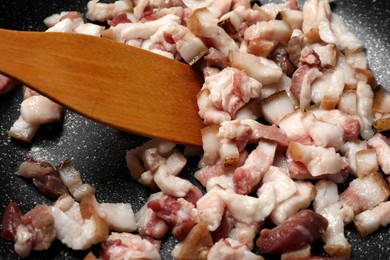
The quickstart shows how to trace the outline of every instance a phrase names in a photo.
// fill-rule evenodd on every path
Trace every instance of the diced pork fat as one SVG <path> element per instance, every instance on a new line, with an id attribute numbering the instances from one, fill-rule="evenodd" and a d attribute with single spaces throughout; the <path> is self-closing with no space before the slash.
<path id="1" fill-rule="evenodd" d="M 84 23 L 80 25 L 74 30 L 76 33 L 89 35 L 93 36 L 100 37 L 102 32 L 104 29 L 104 27 L 91 23 Z"/>
<path id="2" fill-rule="evenodd" d="M 328 221 L 320 215 L 310 210 L 302 210 L 295 214 L 279 225 L 271 230 L 267 229 L 263 229 L 260 233 L 260 236 L 256 242 L 256 244 L 259 248 L 260 252 L 265 253 L 283 253 L 299 249 L 321 238 L 321 236 L 325 231 L 328 225 Z"/>
<path id="3" fill-rule="evenodd" d="M 387 137 L 382 134 L 378 133 L 375 134 L 375 135 L 368 140 L 368 145 L 373 148 L 375 149 L 378 162 L 382 170 L 385 174 L 390 174 L 390 159 L 389 161 L 390 155 L 390 142 L 387 138 Z"/>
<path id="4" fill-rule="evenodd" d="M 55 168 L 50 164 L 46 162 L 37 161 L 32 157 L 27 157 L 19 166 L 19 167 L 16 173 L 17 175 L 29 178 L 44 176 L 44 175 L 51 174 L 55 172 Z"/>
<path id="5" fill-rule="evenodd" d="M 160 247 L 157 243 L 153 243 L 148 240 L 141 237 L 141 236 L 128 233 L 119 233 L 113 232 L 102 245 L 102 252 L 103 259 L 142 259 L 159 260 L 161 259 L 160 252 Z"/>
<path id="6" fill-rule="evenodd" d="M 225 238 L 227 239 L 222 239 L 215 243 L 211 248 L 207 259 L 220 259 L 222 260 L 235 259 L 261 260 L 264 259 L 262 256 L 254 254 L 255 253 L 251 252 L 249 248 L 243 244 L 235 240 L 230 238 Z"/>
<path id="7" fill-rule="evenodd" d="M 337 174 L 345 170 L 348 166 L 348 162 L 336 152 L 334 148 L 326 148 L 317 146 L 301 144 L 297 142 L 290 142 L 288 149 L 288 153 L 294 161 L 297 161 L 303 163 L 312 176 L 315 177 L 320 176 L 326 174 Z"/>
<path id="8" fill-rule="evenodd" d="M 228 67 L 217 73 L 205 78 L 205 82 L 201 92 L 198 96 L 199 115 L 200 115 L 206 125 L 220 124 L 222 121 L 234 119 L 237 111 L 250 101 L 250 99 L 259 97 L 262 85 L 256 80 L 248 76 L 246 73 L 235 68 Z"/>
<path id="9" fill-rule="evenodd" d="M 142 235 L 150 237 L 157 239 L 161 239 L 168 233 L 169 229 L 168 223 L 157 215 L 152 209 L 148 208 L 147 203 L 139 210 L 135 213 L 136 223 L 138 228 L 138 232 Z M 162 192 L 151 194 L 149 198 L 148 197 L 148 202 L 157 199 L 161 198 L 164 196 Z"/>
<path id="10" fill-rule="evenodd" d="M 186 237 L 188 233 L 195 225 L 198 221 L 198 211 L 193 204 L 181 198 L 175 198 L 170 196 L 164 195 L 163 197 L 149 201 L 147 205 L 151 209 L 161 218 L 168 222 L 172 227 L 172 233 L 177 239 L 182 240 Z"/>
<path id="11" fill-rule="evenodd" d="M 242 166 L 235 169 L 233 174 L 233 178 L 235 190 L 238 194 L 248 194 L 257 189 L 264 175 L 272 164 L 274 158 L 277 145 L 274 142 L 260 141 L 257 146 L 249 155 L 245 162 Z"/>
<path id="12" fill-rule="evenodd" d="M 69 12 L 69 15 L 66 15 L 60 18 L 53 26 L 50 27 L 45 31 L 50 32 L 74 32 L 74 30 L 82 24 L 84 23 L 83 19 L 79 13 L 75 12 Z M 79 15 L 74 15 L 76 13 Z"/>
<path id="13" fill-rule="evenodd" d="M 39 125 L 33 125 L 25 121 L 22 116 L 19 116 L 19 117 L 13 124 L 8 132 L 9 135 L 14 138 L 21 141 L 26 142 L 31 142 L 34 136 L 38 130 L 39 129 Z"/>
<path id="14" fill-rule="evenodd" d="M 155 140 L 157 141 L 150 141 L 138 148 L 128 151 L 126 158 L 127 166 L 133 178 L 134 178 L 144 185 L 154 188 L 160 188 L 165 194 L 177 197 L 184 197 L 194 186 L 187 180 L 177 177 L 187 162 L 186 158 L 176 149 L 174 149 L 175 145 L 174 143 L 166 142 L 162 142 Z"/>
<path id="15" fill-rule="evenodd" d="M 337 105 L 337 109 L 341 111 L 343 113 L 349 115 L 357 115 L 357 100 L 356 91 L 354 90 L 344 90 L 342 94 L 340 96 L 339 101 Z M 374 110 L 374 106 L 373 104 L 373 108 Z"/>
<path id="16" fill-rule="evenodd" d="M 225 201 L 227 208 L 230 213 L 235 219 L 247 224 L 259 222 L 264 220 L 271 212 L 274 209 L 276 201 L 275 200 L 275 187 L 271 184 L 263 184 L 257 192 L 257 198 L 250 196 L 237 194 L 230 190 L 220 192 L 221 198 Z"/>
<path id="17" fill-rule="evenodd" d="M 237 44 L 224 29 L 218 26 L 218 20 L 220 16 L 224 11 L 220 9 L 213 8 L 211 7 L 198 9 L 194 11 L 187 21 L 187 26 L 192 33 L 199 37 L 205 37 L 209 40 L 211 47 L 215 48 L 221 52 L 227 57 L 230 51 L 238 51 L 238 46 Z M 229 1 L 221 1 L 225 5 L 229 5 Z M 218 1 L 215 1 L 215 4 L 218 4 Z"/>
<path id="18" fill-rule="evenodd" d="M 137 229 L 136 221 L 135 216 L 131 204 L 127 203 L 99 203 L 98 207 L 102 214 L 102 215 L 109 226 L 110 230 L 121 232 L 131 232 Z"/>
<path id="19" fill-rule="evenodd" d="M 197 9 L 204 8 L 204 7 L 208 7 L 213 4 L 214 0 L 195 1 L 190 0 L 182 0 L 182 1 L 185 5 L 185 6 L 193 11 Z"/>
<path id="20" fill-rule="evenodd" d="M 378 172 L 379 168 L 376 152 L 374 149 L 364 149 L 366 150 L 361 150 L 356 152 L 355 157 L 356 160 L 357 174 L 358 177 L 363 177 L 372 173 L 377 172 Z"/>
<path id="21" fill-rule="evenodd" d="M 226 204 L 222 197 L 219 195 L 220 191 L 220 187 L 215 187 L 210 190 L 197 202 L 196 206 L 199 212 L 199 218 L 201 222 L 206 224 L 207 229 L 210 231 L 214 231 L 220 226 L 222 219 L 224 215 Z"/>
<path id="22" fill-rule="evenodd" d="M 277 204 L 278 205 L 291 197 L 295 194 L 296 194 L 297 190 L 298 189 L 296 184 L 289 176 L 287 169 L 285 169 L 278 167 L 274 166 L 270 166 L 268 170 L 265 174 L 262 181 L 264 183 L 273 183 L 275 187 L 276 202 Z"/>
<path id="23" fill-rule="evenodd" d="M 286 91 L 282 91 L 275 93 L 265 99 L 262 100 L 261 107 L 263 117 L 269 122 L 269 123 L 278 125 L 280 120 L 285 116 L 295 110 L 294 104 L 290 97 L 289 96 Z"/>
<path id="24" fill-rule="evenodd" d="M 389 213 L 390 215 L 390 202 L 386 201 L 381 203 L 377 206 L 370 210 L 366 210 L 355 216 L 354 220 L 354 224 L 358 231 L 361 236 L 364 237 L 380 228 L 382 226 L 387 226 L 390 222 Z"/>
<path id="25" fill-rule="evenodd" d="M 254 3 L 252 8 L 260 13 L 258 14 L 262 16 L 263 16 L 264 20 L 271 20 L 276 18 L 279 12 L 290 9 L 290 1 L 286 1 L 286 2 L 278 4 L 279 3 L 270 3 L 264 4 Z"/>
<path id="26" fill-rule="evenodd" d="M 227 177 L 227 179 L 230 174 L 231 176 L 230 169 L 228 168 L 223 166 L 222 162 L 217 161 L 214 165 L 206 165 L 202 167 L 202 168 L 195 172 L 194 176 L 202 185 L 208 189 L 210 188 L 210 186 L 209 182 L 215 178 L 222 177 Z M 221 185 L 218 181 L 217 185 Z M 232 183 L 233 185 L 233 181 L 231 181 Z"/>
<path id="27" fill-rule="evenodd" d="M 348 169 L 351 174 L 357 176 L 357 170 L 356 153 L 361 150 L 364 150 L 368 148 L 367 141 L 357 141 L 353 142 L 349 141 L 349 142 L 344 143 L 340 150 L 341 154 L 347 158 L 349 163 Z"/>
<path id="28" fill-rule="evenodd" d="M 275 205 L 275 207 L 270 214 L 269 218 L 274 224 L 278 225 L 284 222 L 285 220 L 299 211 L 308 207 L 314 198 L 315 196 L 315 190 L 314 186 L 310 182 L 300 181 L 295 181 L 296 191 L 293 195 L 281 202 Z M 278 185 L 275 185 L 275 189 L 279 189 Z"/>
<path id="29" fill-rule="evenodd" d="M 311 47 L 316 54 L 317 54 L 320 61 L 320 64 L 322 68 L 333 68 L 336 66 L 337 62 L 337 56 L 338 54 L 336 46 L 333 44 L 322 45 L 320 44 L 312 44 Z"/>
<path id="30" fill-rule="evenodd" d="M 89 194 L 94 196 L 95 192 L 95 188 L 89 184 L 86 184 L 82 182 L 81 176 L 79 171 L 75 169 L 75 168 L 71 162 L 67 160 L 63 161 L 58 168 L 58 172 L 62 181 L 76 200 L 80 202 L 82 198 Z"/>
<path id="31" fill-rule="evenodd" d="M 311 85 L 315 79 L 323 75 L 319 69 L 315 67 L 311 67 L 307 65 L 303 65 L 297 69 L 294 73 L 292 77 L 292 81 L 290 89 L 291 92 L 295 98 L 299 103 L 299 107 L 303 109 L 310 105 L 312 92 L 311 89 Z"/>
<path id="32" fill-rule="evenodd" d="M 265 40 L 273 41 L 279 43 L 286 44 L 291 37 L 292 31 L 291 25 L 287 22 L 282 20 L 271 20 L 267 21 L 262 21 L 255 23 L 257 24 L 252 25 L 245 30 L 244 39 L 248 41 L 260 39 Z"/>
<path id="33" fill-rule="evenodd" d="M 112 39 L 119 42 L 125 43 L 131 40 L 138 39 L 144 39 L 144 40 L 148 39 L 159 30 L 161 26 L 166 26 L 172 23 L 180 24 L 180 18 L 175 15 L 171 14 L 162 17 L 158 19 L 142 23 L 121 23 L 116 26 L 102 32 L 102 36 L 108 38 Z"/>
<path id="34" fill-rule="evenodd" d="M 374 132 L 373 131 L 373 118 L 372 109 L 374 94 L 371 88 L 371 86 L 366 83 L 359 81 L 357 85 L 357 91 L 356 89 L 357 99 L 357 110 L 361 123 L 361 128 L 360 135 L 366 140 L 373 136 Z"/>
<path id="35" fill-rule="evenodd" d="M 184 61 L 191 65 L 195 64 L 202 56 L 207 53 L 208 49 L 205 45 L 200 38 L 196 37 L 187 27 L 181 26 L 175 24 L 168 27 L 167 32 L 171 34 L 175 44 L 177 50 L 180 54 Z"/>
<path id="36" fill-rule="evenodd" d="M 245 245 L 251 250 L 253 250 L 254 246 L 255 237 L 259 232 L 264 222 L 258 222 L 250 224 L 248 224 L 238 221 L 237 220 L 235 224 L 234 222 L 234 226 L 231 230 L 229 234 L 229 238 L 231 238 Z"/>
<path id="37" fill-rule="evenodd" d="M 226 121 L 222 122 L 218 130 L 217 137 L 220 143 L 219 154 L 222 163 L 224 167 L 233 166 L 237 166 L 240 157 L 240 153 L 243 151 L 249 140 L 253 132 L 252 128 L 247 124 L 242 124 L 240 120 L 235 120 L 231 121 Z"/>
<path id="38" fill-rule="evenodd" d="M 277 16 L 277 18 L 281 18 L 280 19 L 289 23 L 292 29 L 293 30 L 302 28 L 303 18 L 303 14 L 301 10 L 296 10 L 289 9 L 281 11 L 280 11 Z"/>
<path id="39" fill-rule="evenodd" d="M 331 26 L 332 12 L 330 8 L 329 1 L 328 0 L 324 1 L 320 0 L 308 0 L 304 2 L 303 11 L 303 22 L 302 29 L 304 33 L 308 33 L 313 30 L 318 30 L 318 33 L 321 39 L 322 40 L 327 43 L 336 43 L 337 39 L 332 30 Z"/>
<path id="40" fill-rule="evenodd" d="M 255 120 L 247 119 L 243 120 L 240 120 L 241 124 L 245 124 L 249 125 L 252 129 L 253 131 L 249 142 L 255 143 L 256 142 L 260 141 L 260 139 L 265 139 L 265 140 L 274 142 L 283 147 L 287 147 L 290 140 L 289 139 L 285 133 L 281 129 L 274 125 L 265 125 L 260 123 Z"/>
<path id="41" fill-rule="evenodd" d="M 349 243 L 344 234 L 344 223 L 343 214 L 341 210 L 341 205 L 339 201 L 339 195 L 337 186 L 335 183 L 328 181 L 322 180 L 317 182 L 315 186 L 316 190 L 316 196 L 314 200 L 313 205 L 315 212 L 321 215 L 326 218 L 328 222 L 328 226 L 326 230 L 322 235 L 322 238 L 325 243 L 324 248 L 329 255 L 333 257 L 339 256 L 350 257 L 351 251 L 351 247 Z"/>
<path id="42" fill-rule="evenodd" d="M 62 11 L 64 12 L 57 13 L 45 18 L 44 21 L 43 21 L 48 28 L 52 27 L 59 22 L 66 19 L 74 20 L 78 20 L 81 18 L 81 14 L 79 12 L 75 11 Z"/>
<path id="43" fill-rule="evenodd" d="M 13 125 L 8 132 L 9 135 L 14 138 L 26 142 L 30 142 L 41 124 L 45 124 L 55 122 L 59 122 L 62 117 L 62 107 L 45 97 L 41 95 L 35 93 L 31 95 L 27 94 L 32 92 L 29 88 L 25 88 L 24 100 L 21 105 L 21 114 L 19 118 L 15 121 Z"/>
<path id="44" fill-rule="evenodd" d="M 351 181 L 347 189 L 343 191 L 340 195 L 340 200 L 342 207 L 347 208 L 351 208 L 356 215 L 363 211 L 373 208 L 382 202 L 387 200 L 389 196 L 390 192 L 389 185 L 379 172 L 375 172 L 361 178 L 357 178 Z"/>
<path id="45" fill-rule="evenodd" d="M 119 14 L 123 12 L 128 12 L 132 11 L 133 6 L 133 2 L 129 0 L 122 0 L 116 1 L 113 3 L 102 3 L 98 1 L 100 0 L 92 0 L 88 2 L 87 7 L 88 12 L 87 10 L 86 16 L 89 20 L 93 21 L 106 22 L 107 20 L 111 20 Z"/>
<path id="46" fill-rule="evenodd" d="M 307 245 L 297 250 L 292 251 L 283 253 L 282 252 L 280 260 L 293 260 L 304 259 L 308 259 L 313 258 L 311 252 L 311 245 Z M 314 258 L 315 260 L 315 257 Z"/>
<path id="47" fill-rule="evenodd" d="M 320 108 L 328 110 L 334 109 L 338 104 L 344 89 L 344 76 L 341 70 L 323 70 L 323 75 L 315 80 L 312 85 L 312 92 L 311 97 L 313 102 L 320 105 Z"/>
<path id="48" fill-rule="evenodd" d="M 331 19 L 331 23 L 330 23 L 332 31 L 337 40 L 336 42 L 337 48 L 344 52 L 354 52 L 360 50 L 362 50 L 364 47 L 361 41 L 358 40 L 354 34 L 349 31 L 344 22 L 337 14 L 333 13 L 332 12 Z"/>
<path id="49" fill-rule="evenodd" d="M 87 249 L 94 244 L 102 242 L 106 240 L 108 236 L 109 230 L 108 224 L 101 215 L 102 215 L 94 195 L 88 194 L 81 200 L 80 204 L 72 199 L 70 196 L 62 196 L 51 208 L 51 213 L 54 218 L 54 224 L 56 232 L 56 236 L 62 243 L 75 250 L 82 250 Z"/>
<path id="50" fill-rule="evenodd" d="M 283 72 L 281 68 L 273 61 L 269 59 L 251 54 L 247 53 L 239 52 L 233 52 L 233 51 L 229 53 L 229 58 L 231 66 L 240 70 L 243 70 L 250 77 L 255 79 L 263 85 L 275 83 L 279 81 L 282 76 Z"/>
<path id="51" fill-rule="evenodd" d="M 20 110 L 21 110 L 21 115 L 26 122 L 32 125 L 39 125 L 54 122 L 60 121 L 62 114 L 62 107 L 55 103 L 49 99 L 41 95 L 37 95 L 26 99 L 22 102 Z"/>

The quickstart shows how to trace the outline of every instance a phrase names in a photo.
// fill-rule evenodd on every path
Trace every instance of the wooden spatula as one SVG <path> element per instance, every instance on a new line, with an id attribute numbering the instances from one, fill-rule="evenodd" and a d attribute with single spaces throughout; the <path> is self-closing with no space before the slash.
<path id="1" fill-rule="evenodd" d="M 197 146 L 201 145 L 201 134 L 202 122 L 198 115 L 196 96 L 200 89 L 203 81 L 202 75 L 188 65 L 133 47 L 102 38 L 70 33 L 26 32 L 0 29 L 0 72 L 16 79 L 66 107 L 86 117 L 121 130 L 145 136 L 170 140 L 178 143 Z"/>

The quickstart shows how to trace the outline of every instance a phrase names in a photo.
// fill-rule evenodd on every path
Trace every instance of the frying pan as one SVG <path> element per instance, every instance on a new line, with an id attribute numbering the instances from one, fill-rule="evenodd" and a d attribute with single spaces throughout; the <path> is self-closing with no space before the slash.
<path id="1" fill-rule="evenodd" d="M 139 210 L 148 197 L 151 191 L 131 179 L 125 164 L 125 156 L 126 150 L 136 147 L 148 140 L 146 138 L 122 132 L 91 121 L 69 111 L 65 111 L 63 123 L 45 126 L 41 127 L 31 144 L 22 143 L 8 137 L 7 131 L 19 115 L 19 107 L 22 100 L 22 91 L 20 87 L 0 98 L 0 218 L 2 218 L 6 205 L 12 200 L 20 204 L 22 212 L 26 212 L 34 207 L 38 203 L 52 203 L 37 192 L 31 182 L 15 175 L 18 165 L 29 155 L 56 165 L 68 158 L 80 172 L 84 181 L 93 185 L 97 188 L 96 197 L 99 202 L 131 202 L 134 211 Z M 366 45 L 370 68 L 374 72 L 379 83 L 388 88 L 390 87 L 390 16 L 390 0 L 337 0 L 332 5 L 333 11 L 342 17 L 350 29 Z M 88 0 L 63 0 L 59 1 L 45 0 L 14 0 L 10 1 L 2 0 L 0 4 L 0 28 L 45 31 L 43 20 L 46 16 L 66 10 L 76 10 L 85 12 Z M 352 259 L 388 259 L 390 255 L 390 227 L 385 227 L 363 239 L 356 232 L 352 226 L 347 226 L 345 233 L 352 246 Z M 31 252 L 29 259 L 82 259 L 89 251 L 74 251 L 66 248 L 59 241 L 55 241 L 49 250 L 40 252 Z M 0 259 L 17 259 L 12 242 L 2 240 L 0 244 Z M 163 259 L 171 259 L 170 252 L 177 241 L 169 235 L 163 242 L 161 252 Z M 189 158 L 189 162 L 184 170 L 183 175 L 195 183 L 192 175 L 197 169 L 198 158 Z M 320 243 L 314 245 L 314 249 L 317 254 L 325 256 Z M 99 247 L 93 247 L 92 252 L 98 252 Z"/>

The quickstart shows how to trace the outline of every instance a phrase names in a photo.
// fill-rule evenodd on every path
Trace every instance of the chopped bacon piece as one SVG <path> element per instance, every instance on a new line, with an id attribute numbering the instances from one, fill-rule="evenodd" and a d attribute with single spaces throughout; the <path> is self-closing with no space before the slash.
<path id="1" fill-rule="evenodd" d="M 344 191 L 340 195 L 340 201 L 344 207 L 352 209 L 355 215 L 365 210 L 374 208 L 376 206 L 380 203 L 387 200 L 390 194 L 390 190 L 388 184 L 379 172 L 374 172 L 361 178 L 357 178 L 350 182 L 349 187 Z"/>
<path id="2" fill-rule="evenodd" d="M 166 235 L 169 230 L 168 223 L 157 215 L 152 209 L 148 208 L 147 203 L 139 210 L 139 211 L 135 213 L 137 228 L 138 226 L 138 232 L 143 235 L 157 239 L 162 239 Z M 148 202 L 154 200 L 161 198 L 164 196 L 162 192 L 152 194 L 149 198 Z"/>
<path id="3" fill-rule="evenodd" d="M 390 159 L 389 161 L 390 155 L 390 142 L 387 138 L 387 137 L 382 134 L 378 133 L 376 133 L 373 137 L 368 140 L 368 144 L 369 146 L 374 148 L 376 152 L 378 162 L 382 170 L 385 174 L 390 174 Z"/>
<path id="4" fill-rule="evenodd" d="M 295 181 L 296 191 L 292 196 L 285 200 L 276 204 L 269 217 L 272 222 L 277 225 L 283 223 L 286 219 L 295 214 L 299 211 L 308 207 L 314 198 L 315 196 L 315 190 L 314 186 L 310 182 L 300 181 Z M 276 183 L 275 190 L 279 188 Z"/>
<path id="5" fill-rule="evenodd" d="M 261 253 L 283 253 L 299 249 L 316 240 L 321 238 L 321 236 L 325 231 L 328 225 L 328 221 L 320 215 L 310 210 L 302 210 L 289 218 L 284 222 L 271 230 L 267 229 L 263 229 L 260 233 L 260 236 L 256 243 Z"/>
<path id="6" fill-rule="evenodd" d="M 90 248 L 94 244 L 102 242 L 108 238 L 109 228 L 107 223 L 100 214 L 101 214 L 98 204 L 94 195 L 87 194 L 80 203 L 76 202 L 70 195 L 63 196 L 55 202 L 54 206 L 50 207 L 51 213 L 54 219 L 54 224 L 57 235 L 56 236 L 59 240 L 70 248 L 77 250 L 81 250 Z"/>
<path id="7" fill-rule="evenodd" d="M 68 189 L 72 195 L 77 201 L 81 201 L 85 196 L 90 195 L 94 195 L 95 193 L 95 188 L 89 184 L 83 183 L 80 173 L 73 165 L 69 160 L 64 160 L 66 161 L 62 162 L 58 168 L 58 172 L 62 181 L 64 184 Z"/>
<path id="8" fill-rule="evenodd" d="M 16 174 L 24 177 L 32 179 L 33 183 L 36 187 L 40 193 L 49 198 L 54 200 L 60 197 L 61 195 L 69 192 L 67 188 L 61 179 L 57 170 L 50 164 L 46 162 L 36 161 L 33 157 L 29 157 L 21 163 Z"/>
<path id="9" fill-rule="evenodd" d="M 339 195 L 337 185 L 332 182 L 323 180 L 318 182 L 315 186 L 317 191 L 315 199 L 313 203 L 314 210 L 328 220 L 328 226 L 325 232 L 322 236 L 323 241 L 325 242 L 324 249 L 329 255 L 334 257 L 339 256 L 350 257 L 351 251 L 351 246 L 346 238 L 344 234 L 344 225 L 343 214 L 341 210 L 341 205 L 339 199 Z"/>
<path id="10" fill-rule="evenodd" d="M 210 166 L 206 166 L 198 170 L 194 175 L 197 180 L 205 187 L 206 187 L 209 180 L 215 177 L 221 176 L 225 174 L 226 169 L 223 167 L 221 163 L 217 163 L 215 164 Z"/>
<path id="11" fill-rule="evenodd" d="M 386 201 L 381 203 L 377 206 L 370 210 L 366 210 L 355 216 L 354 220 L 354 224 L 358 231 L 361 236 L 364 237 L 371 233 L 375 231 L 381 226 L 387 226 L 390 222 L 389 213 L 390 215 L 390 202 Z"/>
<path id="12" fill-rule="evenodd" d="M 292 77 L 292 82 L 290 90 L 293 95 L 299 103 L 301 109 L 305 108 L 310 105 L 311 99 L 311 85 L 314 80 L 322 75 L 322 71 L 321 73 L 317 67 L 311 67 L 307 65 L 303 65 L 298 68 L 294 73 Z"/>
<path id="13" fill-rule="evenodd" d="M 196 205 L 199 212 L 199 217 L 200 221 L 206 224 L 209 231 L 215 231 L 219 227 L 224 216 L 226 204 L 219 194 L 219 187 L 215 187 L 209 191 L 198 201 Z"/>
<path id="14" fill-rule="evenodd" d="M 341 172 L 349 166 L 345 158 L 341 157 L 335 150 L 334 148 L 327 148 L 311 145 L 304 145 L 297 142 L 290 142 L 288 149 L 288 153 L 294 161 L 297 161 L 303 163 L 312 176 L 315 177 L 320 176 L 326 174 L 337 174 Z"/>
<path id="15" fill-rule="evenodd" d="M 172 232 L 177 239 L 182 240 L 186 237 L 188 233 L 193 227 L 197 222 L 197 212 L 193 204 L 181 198 L 177 199 L 173 197 L 169 196 L 164 196 L 163 198 L 152 200 L 147 204 L 149 208 L 153 210 L 158 216 L 168 222 L 172 227 L 173 225 Z"/>
<path id="16" fill-rule="evenodd" d="M 274 143 L 264 141 L 260 141 L 256 149 L 251 152 L 248 157 L 243 166 L 236 168 L 233 174 L 233 178 L 235 190 L 238 194 L 248 194 L 255 190 L 258 186 L 262 179 L 264 175 L 272 164 L 275 154 L 276 148 L 276 144 Z"/>
<path id="17" fill-rule="evenodd" d="M 55 168 L 50 164 L 46 162 L 40 161 L 35 160 L 33 157 L 27 157 L 19 166 L 18 170 L 16 173 L 17 175 L 22 176 L 28 178 L 40 177 L 45 175 L 54 173 L 55 172 Z"/>
<path id="18" fill-rule="evenodd" d="M 256 98 L 260 95 L 261 83 L 250 77 L 244 72 L 238 69 L 230 67 L 228 67 L 217 73 L 205 78 L 205 82 L 202 88 L 205 92 L 204 92 L 206 100 L 202 100 L 203 95 L 198 95 L 199 114 L 204 121 L 206 125 L 218 124 L 222 122 L 224 117 L 216 116 L 215 114 L 225 113 L 229 116 L 229 120 L 235 118 L 237 111 L 250 101 L 251 98 Z"/>

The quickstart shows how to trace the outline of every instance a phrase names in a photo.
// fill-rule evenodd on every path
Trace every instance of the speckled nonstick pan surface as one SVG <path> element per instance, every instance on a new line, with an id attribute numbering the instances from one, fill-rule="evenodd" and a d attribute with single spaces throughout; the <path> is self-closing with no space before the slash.
<path id="1" fill-rule="evenodd" d="M 2 218 L 5 208 L 10 200 L 18 202 L 23 212 L 30 210 L 38 203 L 52 203 L 37 192 L 32 183 L 14 174 L 20 164 L 26 156 L 30 155 L 40 160 L 44 160 L 56 165 L 66 159 L 70 159 L 79 171 L 86 182 L 95 186 L 97 190 L 96 197 L 100 202 L 130 202 L 135 212 L 142 206 L 150 194 L 150 190 L 133 181 L 129 174 L 125 164 L 125 151 L 146 142 L 146 138 L 125 133 L 93 122 L 66 110 L 63 123 L 41 128 L 31 144 L 22 143 L 9 138 L 7 131 L 19 115 L 19 106 L 22 100 L 21 95 L 21 87 L 17 89 L 0 98 L 0 218 Z M 333 10 L 343 18 L 352 32 L 356 34 L 360 40 L 364 42 L 367 50 L 370 67 L 374 72 L 379 83 L 390 88 L 390 0 L 337 0 L 333 5 Z M 45 0 L 0 0 L 0 28 L 27 30 L 46 30 L 42 20 L 51 14 L 66 10 L 74 10 L 85 11 L 87 0 L 63 0 L 59 1 Z M 390 259 L 390 227 L 383 228 L 363 239 L 358 236 L 353 227 L 347 226 L 346 235 L 353 247 L 352 254 L 352 259 Z M 83 251 L 79 252 L 68 249 L 57 240 L 49 250 L 41 252 L 33 252 L 28 259 L 81 259 L 88 253 Z M 18 259 L 13 249 L 13 243 L 1 240 L 0 247 L 0 259 Z M 162 259 L 171 259 L 170 252 L 176 242 L 174 238 L 169 237 L 162 243 Z M 195 172 L 197 163 L 196 158 L 191 158 L 182 175 L 190 177 Z M 315 245 L 316 251 L 321 253 L 321 245 Z M 97 253 L 97 247 L 92 249 Z"/>

